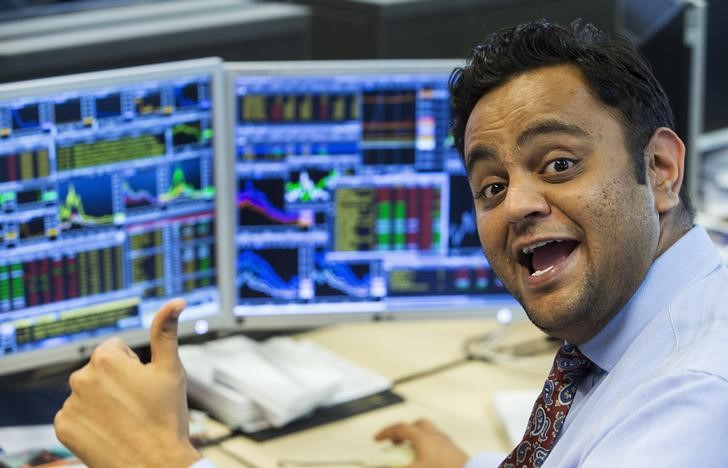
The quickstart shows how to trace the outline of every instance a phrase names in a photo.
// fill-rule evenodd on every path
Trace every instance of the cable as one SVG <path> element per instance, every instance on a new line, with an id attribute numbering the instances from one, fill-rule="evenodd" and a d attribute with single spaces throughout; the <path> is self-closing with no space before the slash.
<path id="1" fill-rule="evenodd" d="M 433 375 L 459 366 L 468 362 L 469 360 L 467 357 L 463 357 L 456 360 L 428 369 L 418 372 L 393 380 L 392 384 L 395 386 L 415 380 Z"/>
<path id="2" fill-rule="evenodd" d="M 337 466 L 368 467 L 365 463 L 360 461 L 346 460 L 342 461 L 338 460 L 328 461 L 310 461 L 288 460 L 278 460 L 278 464 L 279 468 L 285 468 L 290 466 L 299 467 L 314 467 Z"/>
<path id="3" fill-rule="evenodd" d="M 463 344 L 463 350 L 468 360 L 479 361 L 496 364 L 503 364 L 512 365 L 527 362 L 529 358 L 548 352 L 555 352 L 556 348 L 553 343 L 557 341 L 549 337 L 540 337 L 514 343 L 500 344 L 512 329 L 522 323 L 527 323 L 525 320 L 516 322 L 507 322 L 497 329 L 484 334 L 471 337 L 465 340 Z"/>
<path id="4" fill-rule="evenodd" d="M 221 451 L 226 455 L 234 459 L 242 464 L 251 468 L 262 468 L 257 465 L 253 464 L 249 461 L 239 455 L 235 452 L 225 447 L 225 446 L 221 444 L 216 446 L 215 445 L 215 449 Z"/>
<path id="5" fill-rule="evenodd" d="M 553 348 L 548 339 L 538 338 L 511 344 L 500 344 L 510 333 L 514 328 L 527 321 L 513 321 L 509 310 L 504 309 L 498 313 L 497 318 L 500 326 L 483 334 L 479 334 L 465 339 L 462 346 L 463 356 L 447 363 L 393 380 L 394 386 L 434 375 L 472 361 L 479 361 L 497 364 L 513 364 L 533 356 L 549 351 Z"/>

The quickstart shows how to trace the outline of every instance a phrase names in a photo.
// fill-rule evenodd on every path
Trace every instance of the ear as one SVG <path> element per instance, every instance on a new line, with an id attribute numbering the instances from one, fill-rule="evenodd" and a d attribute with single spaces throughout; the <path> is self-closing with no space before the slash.
<path id="1" fill-rule="evenodd" d="M 679 204 L 679 193 L 683 182 L 685 153 L 685 146 L 681 139 L 670 128 L 662 127 L 655 131 L 645 148 L 645 152 L 647 175 L 655 202 L 655 208 L 659 214 L 664 214 Z"/>

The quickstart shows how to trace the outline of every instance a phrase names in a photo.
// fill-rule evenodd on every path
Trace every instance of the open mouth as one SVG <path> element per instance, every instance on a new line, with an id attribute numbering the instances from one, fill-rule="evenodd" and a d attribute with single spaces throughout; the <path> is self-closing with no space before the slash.
<path id="1" fill-rule="evenodd" d="M 549 272 L 565 261 L 578 245 L 578 241 L 572 240 L 555 240 L 551 240 L 538 242 L 523 248 L 519 251 L 518 258 L 518 262 L 527 269 L 532 277 L 537 277 Z"/>

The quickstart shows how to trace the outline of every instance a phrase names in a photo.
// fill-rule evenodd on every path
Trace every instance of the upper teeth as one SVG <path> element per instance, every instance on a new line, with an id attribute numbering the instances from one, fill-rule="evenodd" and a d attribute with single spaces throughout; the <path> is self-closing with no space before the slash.
<path id="1" fill-rule="evenodd" d="M 554 240 L 550 240 L 538 242 L 527 246 L 522 248 L 522 253 L 525 254 L 530 254 L 536 249 L 546 245 L 553 242 L 562 242 L 562 240 L 556 239 Z"/>

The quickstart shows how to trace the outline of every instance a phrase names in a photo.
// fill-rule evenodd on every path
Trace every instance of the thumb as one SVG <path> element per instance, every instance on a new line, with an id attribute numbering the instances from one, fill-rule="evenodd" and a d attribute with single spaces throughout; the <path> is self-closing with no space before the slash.
<path id="1" fill-rule="evenodd" d="M 170 369 L 176 369 L 181 365 L 178 353 L 177 335 L 178 323 L 178 319 L 186 304 L 183 299 L 178 298 L 170 301 L 165 304 L 159 309 L 154 318 L 151 326 L 150 335 L 150 340 L 152 359 L 153 364 L 166 367 Z"/>

